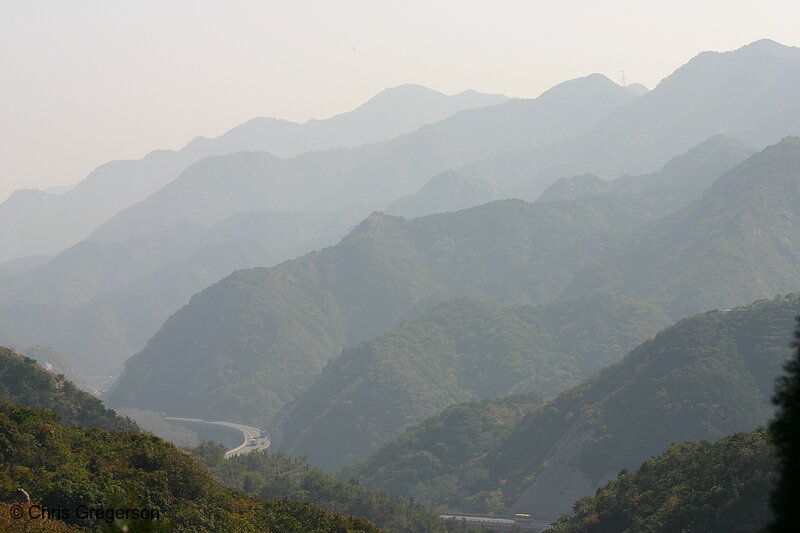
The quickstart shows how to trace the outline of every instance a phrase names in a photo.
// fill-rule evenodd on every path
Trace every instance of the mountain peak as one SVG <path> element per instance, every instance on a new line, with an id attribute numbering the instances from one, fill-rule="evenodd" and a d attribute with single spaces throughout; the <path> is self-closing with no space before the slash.
<path id="1" fill-rule="evenodd" d="M 601 73 L 594 73 L 586 76 L 573 79 L 562 82 L 542 93 L 538 98 L 541 99 L 546 99 L 554 97 L 559 98 L 557 95 L 561 95 L 569 93 L 580 93 L 588 91 L 595 91 L 599 89 L 610 88 L 620 88 L 620 86 Z"/>
<path id="2" fill-rule="evenodd" d="M 704 94 L 708 96 L 724 91 L 728 98 L 732 98 L 734 94 L 743 97 L 778 82 L 788 71 L 797 67 L 800 60 L 800 48 L 786 46 L 771 40 L 763 39 L 730 51 L 705 51 L 698 54 L 661 81 L 652 92 L 656 94 L 670 94 L 676 101 L 689 98 L 689 94 Z"/>
<path id="3" fill-rule="evenodd" d="M 781 55 L 785 57 L 800 57 L 800 48 L 784 45 L 773 40 L 764 38 L 745 45 L 734 51 L 736 53 L 765 53 L 773 55 Z"/>
<path id="4" fill-rule="evenodd" d="M 443 96 L 443 93 L 419 84 L 409 83 L 385 89 L 379 92 L 368 101 L 387 99 L 404 98 L 409 98 L 432 95 Z"/>
<path id="5" fill-rule="evenodd" d="M 417 84 L 410 83 L 382 90 L 354 111 L 376 108 L 393 108 L 397 106 L 410 106 L 414 109 L 418 106 L 446 106 L 455 104 L 462 105 L 466 108 L 479 107 L 499 103 L 508 99 L 504 94 L 486 94 L 470 89 L 461 92 L 453 95 L 447 95 L 439 91 Z"/>
<path id="6" fill-rule="evenodd" d="M 46 202 L 58 196 L 55 194 L 46 192 L 39 189 L 27 188 L 23 189 L 18 189 L 13 191 L 3 203 L 24 205 L 33 202 L 42 201 Z"/>
<path id="7" fill-rule="evenodd" d="M 380 211 L 373 211 L 351 231 L 347 238 L 358 236 L 371 235 L 379 234 L 384 227 L 386 227 L 394 221 L 403 219 L 388 215 Z"/>

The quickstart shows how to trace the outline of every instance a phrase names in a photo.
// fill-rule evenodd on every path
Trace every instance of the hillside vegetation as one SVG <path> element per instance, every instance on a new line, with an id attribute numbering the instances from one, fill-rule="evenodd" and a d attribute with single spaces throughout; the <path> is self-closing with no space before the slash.
<path id="1" fill-rule="evenodd" d="M 457 487 L 461 484 L 479 482 L 489 474 L 480 462 L 501 445 L 527 416 L 538 411 L 546 403 L 534 394 L 518 394 L 502 398 L 464 403 L 448 407 L 436 416 L 411 426 L 399 436 L 389 442 L 367 460 L 341 471 L 344 477 L 356 479 L 370 486 L 413 497 L 418 501 L 444 511 L 456 509 L 479 509 L 483 513 L 504 514 L 507 509 L 501 490 L 487 490 L 474 497 L 468 494 L 462 502 L 455 502 L 451 493 L 462 494 Z"/>
<path id="2" fill-rule="evenodd" d="M 420 501 L 452 510 L 529 512 L 552 521 L 570 509 L 570 502 L 590 493 L 623 468 L 633 468 L 662 451 L 669 443 L 716 438 L 739 431 L 749 431 L 767 421 L 773 411 L 770 402 L 774 380 L 788 357 L 795 317 L 800 311 L 800 296 L 789 296 L 726 311 L 714 311 L 682 320 L 633 350 L 627 357 L 526 415 L 502 440 L 461 459 L 464 465 L 456 477 L 436 465 L 449 464 L 450 436 L 458 431 L 449 425 L 438 432 L 439 442 L 413 437 L 423 429 L 444 423 L 436 418 L 407 430 L 366 461 L 347 469 L 346 475 L 361 480 L 370 486 L 417 497 Z"/>
<path id="3" fill-rule="evenodd" d="M 511 305 L 545 301 L 554 298 L 587 256 L 601 251 L 648 216 L 641 208 L 611 197 L 586 200 L 584 204 L 531 204 L 512 200 L 497 202 L 469 210 L 408 221 L 374 212 L 337 245 L 270 268 L 239 271 L 194 296 L 188 305 L 171 317 L 141 352 L 131 358 L 108 400 L 114 405 L 173 412 L 181 416 L 225 417 L 263 423 L 308 386 L 327 361 L 340 354 L 342 349 L 378 335 L 405 319 L 456 295 L 476 296 Z"/>
<path id="4" fill-rule="evenodd" d="M 333 512 L 365 517 L 388 533 L 438 533 L 472 531 L 455 524 L 449 524 L 440 520 L 436 514 L 407 498 L 386 493 L 373 491 L 357 483 L 342 481 L 334 475 L 311 466 L 305 460 L 292 458 L 284 454 L 253 453 L 223 460 L 224 449 L 212 443 L 206 443 L 192 450 L 193 455 L 203 462 L 217 479 L 227 486 L 263 498 L 283 498 L 295 501 L 307 501 Z"/>
<path id="5" fill-rule="evenodd" d="M 800 137 L 787 137 L 778 144 L 768 147 L 721 176 L 699 199 L 688 207 L 651 224 L 630 240 L 613 261 L 599 268 L 595 264 L 577 276 L 576 286 L 589 276 L 595 283 L 589 290 L 601 287 L 647 301 L 659 303 L 675 317 L 697 312 L 703 302 L 723 308 L 742 304 L 748 295 L 765 297 L 794 290 L 800 285 L 800 187 Z"/>
<path id="6" fill-rule="evenodd" d="M 775 481 L 777 466 L 774 451 L 764 428 L 750 433 L 739 433 L 713 442 L 703 441 L 672 445 L 663 454 L 648 460 L 633 473 L 623 472 L 614 480 L 599 489 L 596 495 L 584 498 L 576 502 L 573 515 L 559 520 L 547 531 L 551 533 L 609 533 L 614 532 L 669 533 L 679 531 L 687 533 L 750 533 L 763 530 L 770 520 L 769 495 Z"/>
<path id="7" fill-rule="evenodd" d="M 141 434 L 131 419 L 118 417 L 112 410 L 105 408 L 99 400 L 75 388 L 73 384 L 38 367 L 35 361 L 0 347 L 0 400 L 36 407 L 44 407 L 55 412 L 41 412 L 47 421 L 42 425 L 57 441 L 58 449 L 42 448 L 39 441 L 31 441 L 40 454 L 54 453 L 69 460 L 73 458 L 99 478 L 92 478 L 70 466 L 65 466 L 63 476 L 72 475 L 75 481 L 107 483 L 108 472 L 113 472 L 138 448 L 161 450 L 157 453 L 177 455 L 177 450 L 155 438 Z M 224 448 L 213 443 L 205 443 L 194 452 L 226 486 L 265 498 L 313 502 L 330 511 L 369 517 L 391 527 L 396 533 L 424 531 L 446 531 L 437 516 L 402 497 L 373 492 L 365 487 L 345 483 L 304 463 L 284 456 L 250 455 L 227 461 L 223 460 Z M 52 433 L 53 423 L 65 426 L 78 426 L 127 431 L 140 434 L 125 441 L 126 437 L 102 433 L 85 433 L 77 442 L 71 433 L 64 441 Z M 35 497 L 39 503 L 58 501 L 51 493 L 65 490 L 72 478 L 61 479 L 57 472 L 39 482 Z M 130 483 L 139 474 L 127 472 L 131 475 L 120 474 L 110 483 L 131 493 Z M 39 524 L 34 520 L 29 526 L 29 531 L 58 531 L 67 529 L 51 526 L 35 529 Z M 157 421 L 168 426 L 158 414 L 134 412 L 135 416 L 145 416 L 147 421 Z M 185 465 L 168 472 L 170 476 L 193 475 L 179 470 L 198 467 Z M 143 489 L 150 494 L 155 482 L 143 480 Z M 174 437 L 186 437 L 175 432 L 183 428 L 172 426 L 166 429 Z M 112 458 L 103 456 L 114 451 L 123 448 L 121 456 Z M 20 463 L 20 472 L 33 475 L 26 467 L 24 460 Z M 103 447 L 109 440 L 118 439 L 117 447 Z M 4 485 L 0 490 L 0 500 L 7 498 Z M 69 486 L 71 492 L 84 490 L 77 486 Z M 91 442 L 98 439 L 98 445 L 93 448 Z M 103 467 L 94 466 L 99 460 Z M 166 478 L 158 478 L 162 485 Z M 50 468 L 46 462 L 41 467 Z"/>
<path id="8" fill-rule="evenodd" d="M 31 407 L 51 410 L 59 415 L 62 424 L 74 426 L 79 426 L 121 431 L 138 431 L 138 426 L 129 419 L 118 416 L 114 411 L 105 407 L 100 400 L 77 388 L 72 382 L 65 379 L 63 375 L 54 375 L 37 365 L 35 361 L 0 345 L 0 398 Z"/>
<path id="9" fill-rule="evenodd" d="M 51 509 L 63 508 L 72 510 L 67 523 L 94 529 L 102 525 L 102 520 L 83 520 L 74 511 L 80 504 L 92 508 L 117 508 L 158 509 L 160 517 L 156 526 L 163 531 L 257 532 L 264 531 L 307 533 L 312 531 L 338 533 L 364 532 L 369 533 L 379 531 L 366 520 L 327 512 L 310 504 L 248 497 L 223 488 L 193 458 L 155 437 L 139 433 L 69 427 L 59 424 L 57 415 L 47 411 L 16 406 L 4 401 L 0 406 L 0 499 L 7 501 L 18 487 L 23 487 L 33 500 Z"/>
<path id="10" fill-rule="evenodd" d="M 653 303 L 675 318 L 715 307 L 723 309 L 793 290 L 800 284 L 800 243 L 796 243 L 800 230 L 800 139 L 789 138 L 758 153 L 718 178 L 701 199 L 675 214 L 654 221 L 631 237 L 652 215 L 628 195 L 596 195 L 565 202 L 526 203 L 512 200 L 494 202 L 476 208 L 408 221 L 374 213 L 337 245 L 272 268 L 241 271 L 206 289 L 166 322 L 142 352 L 130 359 L 110 399 L 114 404 L 156 410 L 168 405 L 179 414 L 239 418 L 263 424 L 311 383 L 327 361 L 340 354 L 342 349 L 379 335 L 403 320 L 454 296 L 469 295 L 505 305 L 538 303 L 605 290 Z"/>
<path id="11" fill-rule="evenodd" d="M 139 351 L 170 315 L 187 303 L 193 294 L 238 269 L 272 265 L 336 242 L 369 213 L 365 208 L 354 208 L 322 215 L 291 213 L 252 212 L 234 215 L 207 229 L 191 224 L 182 224 L 156 234 L 133 238 L 121 243 L 84 241 L 66 250 L 45 263 L 17 276 L 0 279 L 0 323 L 26 342 L 58 347 L 80 372 L 117 374 L 126 358 Z"/>
<path id="12" fill-rule="evenodd" d="M 482 301 L 458 299 L 446 302 L 374 340 L 359 344 L 328 364 L 318 379 L 291 405 L 283 416 L 281 448 L 296 456 L 306 455 L 315 466 L 332 469 L 363 459 L 410 424 L 417 423 L 455 403 L 497 397 L 513 392 L 535 392 L 543 396 L 553 396 L 603 367 L 620 359 L 633 347 L 670 323 L 669 319 L 654 306 L 618 296 L 599 295 L 533 307 L 502 308 Z"/>

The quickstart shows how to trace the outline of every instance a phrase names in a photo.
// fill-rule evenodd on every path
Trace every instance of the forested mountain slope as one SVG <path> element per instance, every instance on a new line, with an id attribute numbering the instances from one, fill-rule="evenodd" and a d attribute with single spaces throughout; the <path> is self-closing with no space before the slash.
<path id="1" fill-rule="evenodd" d="M 364 487 L 339 481 L 333 475 L 321 472 L 306 464 L 281 456 L 254 454 L 230 460 L 223 460 L 224 447 L 208 442 L 196 450 L 196 454 L 226 486 L 258 496 L 312 502 L 329 511 L 368 517 L 378 521 L 392 533 L 413 533 L 423 526 L 428 531 L 443 533 L 449 531 L 436 515 L 403 497 L 374 492 Z M 40 368 L 33 360 L 0 347 L 0 412 L 7 407 L 14 411 L 7 401 L 23 406 L 49 410 L 60 425 L 139 433 L 139 429 L 131 420 L 117 416 L 112 410 L 105 408 L 97 398 L 76 389 L 73 384 Z M 79 456 L 81 461 L 96 464 L 97 458 L 110 451 L 102 447 L 114 436 L 107 433 L 86 433 L 80 438 L 97 440 L 97 449 L 93 450 L 82 443 L 62 438 L 49 424 L 50 416 L 46 416 L 50 434 L 61 448 L 65 458 Z M 43 483 L 36 483 L 37 492 L 32 492 L 33 498 L 49 499 L 48 503 L 71 503 L 59 500 L 71 481 L 79 485 L 81 476 L 80 468 L 69 470 L 68 465 L 59 465 L 65 468 L 64 472 L 49 472 L 52 476 Z M 128 487 L 128 496 L 139 491 L 137 473 L 127 476 L 112 464 L 108 469 L 118 474 L 111 483 Z M 168 451 L 166 443 L 141 435 L 129 438 L 132 447 L 149 448 L 154 442 L 167 456 L 176 454 L 178 450 Z M 106 479 L 97 482 L 97 494 L 91 494 L 76 485 L 69 489 L 69 497 L 113 497 L 112 493 L 104 494 Z M 10 472 L 26 472 L 23 464 L 32 458 L 26 456 L 18 464 L 10 465 L 0 462 Z M 0 500 L 19 486 L 32 487 L 28 485 L 0 485 Z M 194 466 L 185 466 L 186 471 L 175 470 L 171 474 L 191 477 Z M 36 442 L 42 454 L 53 452 L 50 443 Z M 97 467 L 91 467 L 92 475 L 104 477 Z M 143 489 L 150 497 L 155 492 L 152 485 Z M 6 439 L 4 451 L 16 446 Z M 127 452 L 123 451 L 117 460 L 124 462 Z M 192 523 L 191 512 L 182 519 Z M 25 456 L 24 450 L 18 449 L 19 456 Z M 113 458 L 104 457 L 104 465 Z M 4 523 L 0 520 L 0 530 L 4 531 Z M 37 415 L 45 411 L 29 411 Z M 90 501 L 80 501 L 84 504 L 97 503 Z"/>
<path id="2" fill-rule="evenodd" d="M 223 458 L 224 448 L 209 442 L 191 450 L 194 456 L 204 464 L 221 483 L 230 488 L 256 496 L 270 499 L 277 498 L 309 502 L 331 512 L 364 517 L 388 533 L 448 533 L 482 533 L 480 528 L 465 528 L 460 524 L 443 522 L 437 514 L 406 497 L 371 490 L 357 483 L 340 480 L 336 475 L 318 469 L 308 464 L 305 460 L 292 458 L 282 453 L 257 452 L 239 456 L 227 460 Z"/>
<path id="3" fill-rule="evenodd" d="M 119 372 L 124 360 L 141 349 L 169 316 L 187 303 L 192 295 L 238 269 L 272 265 L 336 242 L 368 213 L 364 210 L 351 209 L 333 213 L 316 214 L 253 212 L 234 215 L 207 230 L 187 223 L 147 237 L 135 237 L 123 243 L 84 241 L 25 273 L 14 277 L 0 278 L 0 324 L 28 344 L 53 346 L 63 352 L 78 371 L 95 375 L 99 373 L 112 374 Z"/>
<path id="4" fill-rule="evenodd" d="M 466 401 L 498 397 L 513 392 L 532 391 L 544 396 L 552 396 L 620 358 L 629 350 L 670 323 L 669 319 L 654 306 L 613 295 L 597 295 L 547 305 L 504 308 L 477 300 L 454 300 L 446 302 L 374 340 L 359 344 L 328 364 L 318 379 L 293 403 L 282 418 L 282 440 L 273 443 L 295 456 L 307 456 L 314 465 L 334 470 L 364 458 L 407 426 L 434 415 L 449 405 Z"/>
<path id="5" fill-rule="evenodd" d="M 163 406 L 213 416 L 255 417 L 253 421 L 264 421 L 309 384 L 327 360 L 337 356 L 341 349 L 378 335 L 399 322 L 447 298 L 460 295 L 476 296 L 504 305 L 537 303 L 604 290 L 623 294 L 658 305 L 675 318 L 709 308 L 725 308 L 800 286 L 797 219 L 800 215 L 800 142 L 790 138 L 753 156 L 719 178 L 698 201 L 678 213 L 652 222 L 631 239 L 630 234 L 652 219 L 653 212 L 629 195 L 597 195 L 566 202 L 499 201 L 472 209 L 406 221 L 378 214 L 371 215 L 338 245 L 272 268 L 239 272 L 197 295 L 187 307 L 178 312 L 129 364 L 111 398 L 118 404 L 162 411 Z M 174 385 L 187 367 L 198 387 L 188 391 Z"/>
<path id="6" fill-rule="evenodd" d="M 341 349 L 377 335 L 401 321 L 452 296 L 471 294 L 504 304 L 522 304 L 547 301 L 557 296 L 586 258 L 599 253 L 649 217 L 646 210 L 614 196 L 571 203 L 527 204 L 521 201 L 501 201 L 470 210 L 409 221 L 374 213 L 337 245 L 270 268 L 240 271 L 194 296 L 188 305 L 171 317 L 142 351 L 131 359 L 110 398 L 113 404 L 187 414 L 265 421 L 309 384 L 328 360 L 339 355 Z"/>
<path id="7" fill-rule="evenodd" d="M 498 441 L 474 450 L 454 472 L 449 467 L 459 430 L 447 424 L 447 418 L 436 417 L 406 431 L 366 461 L 346 470 L 346 474 L 371 486 L 417 497 L 421 501 L 452 510 L 530 512 L 541 519 L 554 520 L 571 508 L 572 501 L 589 494 L 623 468 L 633 469 L 651 456 L 661 453 L 668 444 L 692 440 L 713 439 L 739 431 L 749 431 L 766 422 L 773 411 L 770 402 L 774 382 L 789 355 L 795 316 L 800 312 L 800 298 L 797 294 L 726 311 L 714 311 L 683 320 L 636 348 L 624 359 L 530 412 Z M 491 417 L 480 423 L 492 426 Z"/>
<path id="8" fill-rule="evenodd" d="M 701 198 L 686 208 L 651 224 L 632 239 L 610 263 L 589 265 L 578 276 L 571 290 L 591 292 L 603 288 L 662 305 L 675 317 L 684 316 L 704 307 L 728 308 L 748 298 L 765 297 L 800 288 L 800 241 L 800 137 L 788 137 L 780 142 L 754 155 L 717 179 Z"/>
<path id="9" fill-rule="evenodd" d="M 182 224 L 153 235 L 133 238 L 121 243 L 85 241 L 20 275 L 0 278 L 0 325 L 30 344 L 54 346 L 67 355 L 72 365 L 82 372 L 116 374 L 125 359 L 141 349 L 168 317 L 186 303 L 191 295 L 235 270 L 256 266 L 268 266 L 334 242 L 367 213 L 361 209 L 350 209 L 321 215 L 293 213 L 256 212 L 234 215 L 207 230 L 192 224 Z M 658 173 L 608 182 L 595 178 L 604 186 L 591 193 L 639 195 L 626 200 L 651 216 L 671 211 L 696 195 L 722 172 L 740 162 L 748 151 L 731 139 L 716 137 L 673 159 Z M 571 200 L 587 194 L 578 194 L 571 179 L 555 183 L 544 197 L 553 200 Z M 449 198 L 447 183 L 440 192 Z"/>
<path id="10" fill-rule="evenodd" d="M 625 472 L 598 490 L 597 494 L 577 501 L 574 515 L 560 519 L 548 531 L 552 533 L 594 533 L 624 531 L 639 531 L 643 533 L 670 533 L 676 531 L 691 533 L 749 533 L 763 530 L 770 520 L 769 496 L 774 484 L 777 468 L 774 449 L 764 428 L 748 433 L 739 433 L 713 442 L 703 441 L 672 445 L 663 454 L 648 460 L 633 473 Z"/>
<path id="11" fill-rule="evenodd" d="M 138 426 L 129 419 L 118 416 L 114 411 L 105 407 L 100 400 L 83 391 L 77 389 L 73 383 L 64 379 L 62 375 L 54 375 L 37 365 L 35 361 L 0 345 L 0 398 L 33 408 L 48 409 L 58 414 L 62 424 L 120 431 L 138 431 Z"/>

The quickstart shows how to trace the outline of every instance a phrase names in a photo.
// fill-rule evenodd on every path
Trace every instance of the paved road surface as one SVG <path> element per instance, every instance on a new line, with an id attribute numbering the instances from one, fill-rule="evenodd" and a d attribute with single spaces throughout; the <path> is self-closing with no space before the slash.
<path id="1" fill-rule="evenodd" d="M 243 440 L 240 445 L 225 452 L 225 459 L 236 456 L 267 449 L 271 443 L 269 436 L 265 433 L 265 437 L 261 437 L 262 428 L 236 423 L 224 421 L 213 421 L 193 418 L 177 417 L 164 417 L 167 421 L 176 423 L 208 425 L 217 426 L 236 430 L 242 433 Z"/>
<path id="2" fill-rule="evenodd" d="M 493 517 L 473 516 L 463 515 L 441 514 L 439 517 L 445 520 L 449 519 L 453 519 L 464 522 L 468 525 L 483 525 L 498 531 L 509 531 L 516 527 L 523 531 L 530 531 L 535 532 L 542 531 L 548 527 L 550 523 L 537 521 L 526 523 L 518 522 L 512 519 Z"/>

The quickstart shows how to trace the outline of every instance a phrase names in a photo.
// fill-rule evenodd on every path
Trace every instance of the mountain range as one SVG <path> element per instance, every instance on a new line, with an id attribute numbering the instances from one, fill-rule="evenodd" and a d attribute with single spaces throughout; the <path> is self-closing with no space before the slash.
<path id="1" fill-rule="evenodd" d="M 201 530 L 377 531 L 368 521 L 332 513 L 361 514 L 393 531 L 457 531 L 461 524 L 440 522 L 433 513 L 533 516 L 560 531 L 745 529 L 766 520 L 765 497 L 775 467 L 763 425 L 774 412 L 769 397 L 786 359 L 800 301 L 800 51 L 765 39 L 726 53 L 702 52 L 651 89 L 618 85 L 599 73 L 567 81 L 529 100 L 467 91 L 450 97 L 414 84 L 386 90 L 351 112 L 302 124 L 261 117 L 213 139 L 197 137 L 180 151 L 155 151 L 141 160 L 108 162 L 74 187 L 57 191 L 18 191 L 0 205 L 0 251 L 0 346 L 0 359 L 0 493 L 25 484 L 45 504 L 82 501 L 108 505 L 123 497 L 174 511 L 180 529 Z M 219 445 L 207 443 L 191 451 L 234 491 L 224 488 L 187 455 L 138 428 L 68 381 L 75 374 L 94 379 L 98 394 L 121 371 L 112 388 L 103 393 L 110 405 L 159 420 L 168 415 L 241 422 L 267 428 L 275 456 L 257 454 L 227 462 Z M 262 498 L 289 497 L 312 501 L 325 509 Z"/>
<path id="2" fill-rule="evenodd" d="M 473 512 L 529 513 L 549 522 L 568 512 L 576 499 L 590 494 L 624 468 L 633 469 L 671 443 L 716 438 L 739 431 L 749 431 L 765 423 L 772 413 L 771 398 L 774 382 L 789 355 L 796 314 L 800 311 L 800 299 L 797 295 L 761 301 L 727 311 L 713 311 L 682 320 L 630 352 L 622 361 L 614 364 L 548 402 L 538 405 L 523 397 L 518 400 L 525 408 L 517 415 L 490 416 L 499 400 L 489 400 L 474 407 L 463 406 L 459 417 L 455 407 L 407 430 L 365 461 L 345 470 L 345 474 L 371 486 L 414 497 L 430 505 Z M 475 417 L 466 427 L 480 427 L 478 444 L 466 448 L 471 452 L 465 457 L 461 443 L 468 436 L 457 421 Z"/>
<path id="3" fill-rule="evenodd" d="M 430 177 L 440 172 L 504 152 L 549 145 L 585 132 L 604 116 L 637 96 L 598 74 L 561 83 L 534 99 L 514 99 L 488 107 L 463 111 L 441 121 L 388 141 L 352 148 L 309 152 L 285 160 L 266 152 L 247 152 L 207 158 L 188 168 L 176 179 L 149 198 L 124 210 L 96 229 L 90 239 L 114 241 L 165 229 L 185 219 L 209 226 L 233 213 L 259 210 L 328 211 L 356 205 L 381 208 L 398 197 L 413 192 Z"/>
<path id="4" fill-rule="evenodd" d="M 468 210 L 407 221 L 374 212 L 337 245 L 273 267 L 239 271 L 194 296 L 188 305 L 169 318 L 141 352 L 130 359 L 110 399 L 115 405 L 158 410 L 166 404 L 176 411 L 201 416 L 248 418 L 265 421 L 307 386 L 328 360 L 339 355 L 342 349 L 375 336 L 400 322 L 446 299 L 462 295 L 478 296 L 505 304 L 523 304 L 546 301 L 556 297 L 588 255 L 602 252 L 617 235 L 627 233 L 649 217 L 643 210 L 613 196 L 574 204 L 529 204 L 516 200 L 501 201 Z M 191 380 L 176 380 L 176 372 L 192 372 Z"/>
<path id="5" fill-rule="evenodd" d="M 725 134 L 758 150 L 800 130 L 800 51 L 765 39 L 726 53 L 706 52 L 699 54 L 644 95 L 624 88 L 597 74 L 563 83 L 532 100 L 516 99 L 492 106 L 466 111 L 393 140 L 368 146 L 312 153 L 285 160 L 258 153 L 242 154 L 213 158 L 193 167 L 153 197 L 122 212 L 95 231 L 92 238 L 113 240 L 165 228 L 185 218 L 207 224 L 236 211 L 269 210 L 279 203 L 288 209 L 329 210 L 356 203 L 382 209 L 399 198 L 417 192 L 426 182 L 446 171 L 453 197 L 464 196 L 463 182 L 470 179 L 501 187 L 525 186 L 526 193 L 534 198 L 557 179 L 591 172 L 605 178 L 654 172 L 675 156 L 716 135 Z M 470 192 L 465 199 L 485 200 L 485 193 Z M 459 208 L 472 207 L 460 202 Z"/>
<path id="6" fill-rule="evenodd" d="M 778 142 L 786 136 L 800 133 L 800 48 L 785 46 L 770 40 L 761 40 L 729 52 L 703 52 L 665 78 L 652 90 L 610 112 L 585 133 L 548 146 L 500 154 L 455 169 L 460 179 L 449 178 L 452 183 L 461 183 L 465 180 L 479 180 L 498 187 L 509 187 L 512 191 L 501 194 L 534 200 L 551 184 L 560 178 L 591 174 L 607 179 L 625 175 L 639 175 L 657 171 L 672 158 L 716 135 L 725 135 L 739 140 L 747 146 L 757 150 Z"/>
<path id="7" fill-rule="evenodd" d="M 498 201 L 472 209 L 409 220 L 374 213 L 337 245 L 270 268 L 239 271 L 195 296 L 189 305 L 171 317 L 140 353 L 130 359 L 110 399 L 115 405 L 158 410 L 167 404 L 179 414 L 250 419 L 264 422 L 309 385 L 327 361 L 339 355 L 342 349 L 373 337 L 445 299 L 467 294 L 503 305 L 541 303 L 606 289 L 657 305 L 674 318 L 711 308 L 726 308 L 797 287 L 797 221 L 800 177 L 800 141 L 791 138 L 755 154 L 718 178 L 701 198 L 682 210 L 654 221 L 648 207 L 624 194 L 593 195 L 566 202 Z M 178 378 L 191 367 L 192 381 Z M 746 258 L 733 268 L 729 258 Z M 680 296 L 662 287 L 680 287 Z M 688 216 L 694 221 L 690 230 L 685 229 Z M 753 240 L 754 228 L 764 240 Z"/>
<path id="8" fill-rule="evenodd" d="M 506 197 L 520 198 L 529 201 L 569 201 L 585 196 L 604 194 L 620 194 L 637 195 L 639 203 L 646 204 L 656 213 L 664 215 L 685 206 L 701 196 L 703 191 L 719 176 L 751 155 L 753 151 L 735 139 L 722 135 L 716 135 L 691 148 L 684 154 L 675 156 L 656 172 L 635 176 L 624 175 L 612 180 L 603 179 L 593 174 L 588 174 L 559 179 L 541 191 L 541 179 L 536 178 L 508 187 L 495 185 L 483 179 L 469 176 L 457 171 L 449 171 L 432 178 L 417 192 L 394 201 L 387 209 L 387 213 L 408 218 L 467 208 Z"/>
<path id="9" fill-rule="evenodd" d="M 264 149 L 268 143 L 286 142 L 279 154 L 289 156 L 308 147 L 300 142 L 333 142 L 334 132 L 362 130 L 375 133 L 379 122 L 391 136 L 410 124 L 411 116 L 431 122 L 464 106 L 488 105 L 463 111 L 404 136 L 366 146 L 318 151 L 282 160 L 265 152 L 247 152 L 209 158 L 194 164 L 151 198 L 135 204 L 95 232 L 94 237 L 51 259 L 39 255 L 0 264 L 0 326 L 28 345 L 46 345 L 63 353 L 73 367 L 114 375 L 124 360 L 141 348 L 171 314 L 187 303 L 189 296 L 237 269 L 267 266 L 335 242 L 373 207 L 355 207 L 338 218 L 323 206 L 356 202 L 374 183 L 387 201 L 367 203 L 389 205 L 388 213 L 415 216 L 464 208 L 504 196 L 534 200 L 553 182 L 542 199 L 568 199 L 591 192 L 637 195 L 641 212 L 655 218 L 685 206 L 724 171 L 738 163 L 750 150 L 731 138 L 714 136 L 654 172 L 605 182 L 597 178 L 569 178 L 572 168 L 588 168 L 602 176 L 615 175 L 590 158 L 585 167 L 573 165 L 586 148 L 609 141 L 608 124 L 627 123 L 630 112 L 674 135 L 695 134 L 697 127 L 667 125 L 682 114 L 669 107 L 674 100 L 690 101 L 692 110 L 708 105 L 707 89 L 722 91 L 730 80 L 768 70 L 760 83 L 738 91 L 729 106 L 701 124 L 711 135 L 728 128 L 730 116 L 750 117 L 742 111 L 759 105 L 766 93 L 781 98 L 769 104 L 781 107 L 781 114 L 763 114 L 761 126 L 786 133 L 800 129 L 795 119 L 796 94 L 783 86 L 791 81 L 797 49 L 764 41 L 729 53 L 702 53 L 648 93 L 620 87 L 599 75 L 566 82 L 532 100 L 516 99 L 490 105 L 504 98 L 470 93 L 448 97 L 414 85 L 385 91 L 356 111 L 297 127 L 260 118 L 215 140 L 198 140 L 177 155 L 219 145 L 219 152 L 240 147 Z M 653 297 L 637 288 L 621 288 L 614 284 L 624 266 L 603 262 L 588 266 L 565 295 L 581 295 L 598 288 L 647 300 Z M 213 223 L 227 226 L 250 215 L 263 230 L 245 243 L 235 235 L 220 240 Z M 392 192 L 391 180 L 410 193 L 436 171 L 428 165 L 447 167 L 411 196 L 401 198 L 400 188 Z M 751 292 L 737 304 L 769 291 L 784 292 L 794 288 L 765 282 L 759 295 Z M 81 188 L 114 180 L 90 179 L 66 193 L 82 197 Z M 344 186 L 344 203 L 322 184 L 329 176 L 332 187 Z M 306 212 L 287 213 L 269 210 L 293 206 Z M 626 155 L 622 149 L 604 147 L 596 151 Z M 305 225 L 310 231 L 296 234 L 285 229 Z M 173 157 L 166 152 L 152 155 L 147 161 Z M 343 134 L 340 142 L 367 142 Z M 296 177 L 308 174 L 308 188 Z M 674 319 L 686 313 L 668 309 Z M 563 188 L 578 188 L 571 198 Z M 134 204 L 138 195 L 128 192 L 126 196 Z M 335 220 L 329 228 L 316 222 Z M 687 312 L 706 308 L 700 303 Z M 23 233 L 29 225 L 16 223 Z M 680 120 L 693 121 L 691 112 Z"/>
<path id="10" fill-rule="evenodd" d="M 501 95 L 483 95 L 470 90 L 451 97 L 420 86 L 406 85 L 383 91 L 355 110 L 323 120 L 313 120 L 303 124 L 268 118 L 254 119 L 214 139 L 196 138 L 180 151 L 158 150 L 139 160 L 113 161 L 100 166 L 78 184 L 60 195 L 37 190 L 21 190 L 14 193 L 0 205 L 0 226 L 16 228 L 14 232 L 4 232 L 0 237 L 0 261 L 35 255 L 54 254 L 84 239 L 98 226 L 121 210 L 143 200 L 169 183 L 188 167 L 207 156 L 236 153 L 247 150 L 268 151 L 286 157 L 309 151 L 378 142 L 412 131 L 462 110 L 496 104 L 508 99 Z"/>

